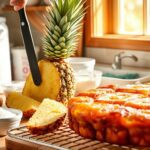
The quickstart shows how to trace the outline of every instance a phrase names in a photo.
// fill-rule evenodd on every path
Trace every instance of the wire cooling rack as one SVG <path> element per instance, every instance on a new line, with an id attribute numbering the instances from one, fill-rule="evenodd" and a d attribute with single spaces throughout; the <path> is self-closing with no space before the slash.
<path id="1" fill-rule="evenodd" d="M 67 123 L 64 124 L 64 125 L 60 127 L 57 131 L 43 135 L 31 135 L 28 131 L 28 129 L 24 126 L 18 128 L 12 129 L 8 131 L 8 135 L 9 137 L 29 142 L 43 146 L 46 146 L 47 148 L 59 150 L 150 150 L 150 148 L 135 148 L 131 146 L 121 146 L 113 144 L 106 143 L 102 143 L 99 141 L 87 139 L 84 138 L 75 133 L 74 131 L 70 129 Z"/>

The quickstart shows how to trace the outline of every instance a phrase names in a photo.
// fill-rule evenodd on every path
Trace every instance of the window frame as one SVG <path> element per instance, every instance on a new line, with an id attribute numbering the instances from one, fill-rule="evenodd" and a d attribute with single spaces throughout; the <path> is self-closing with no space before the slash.
<path id="1" fill-rule="evenodd" d="M 111 34 L 107 34 L 103 36 L 99 37 L 94 37 L 92 36 L 93 30 L 94 29 L 93 26 L 94 26 L 92 20 L 92 1 L 94 0 L 87 0 L 86 2 L 87 12 L 85 18 L 85 26 L 84 24 L 85 30 L 84 36 L 85 40 L 85 46 L 88 47 L 105 48 L 119 49 L 132 50 L 150 51 L 150 36 L 146 35 L 148 36 L 143 35 L 145 36 L 138 35 L 140 36 L 130 35 L 123 35 Z M 114 5 L 108 5 L 108 11 L 113 8 L 110 7 Z"/>

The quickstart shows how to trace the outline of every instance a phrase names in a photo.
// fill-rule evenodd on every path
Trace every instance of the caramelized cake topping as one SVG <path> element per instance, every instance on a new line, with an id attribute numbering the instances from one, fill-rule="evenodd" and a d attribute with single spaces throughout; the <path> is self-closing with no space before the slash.
<path id="1" fill-rule="evenodd" d="M 103 88 L 96 89 L 80 93 L 77 97 L 70 99 L 68 106 L 69 112 L 69 122 L 70 128 L 80 135 L 86 138 L 96 139 L 102 141 L 116 144 L 125 145 L 130 144 L 140 146 L 150 146 L 150 98 L 144 93 L 149 92 L 149 87 L 144 85 L 137 85 L 135 86 L 131 86 L 128 89 L 123 87 L 124 90 L 117 90 L 120 88 L 116 88 L 113 92 L 109 92 Z M 138 87 L 142 87 L 140 90 L 138 90 Z M 134 92 L 130 89 L 133 88 Z"/>

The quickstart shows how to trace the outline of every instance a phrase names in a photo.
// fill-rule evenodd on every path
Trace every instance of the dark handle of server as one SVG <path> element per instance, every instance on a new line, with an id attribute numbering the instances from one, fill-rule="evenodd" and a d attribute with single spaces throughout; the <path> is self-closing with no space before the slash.
<path id="1" fill-rule="evenodd" d="M 35 54 L 34 43 L 31 35 L 31 31 L 30 30 L 28 21 L 26 15 L 24 7 L 23 9 L 19 10 L 19 14 L 21 27 L 23 39 L 27 55 L 29 63 L 30 69 L 34 83 L 34 84 L 38 86 L 40 85 L 42 81 L 40 71 L 38 66 L 37 59 Z"/>

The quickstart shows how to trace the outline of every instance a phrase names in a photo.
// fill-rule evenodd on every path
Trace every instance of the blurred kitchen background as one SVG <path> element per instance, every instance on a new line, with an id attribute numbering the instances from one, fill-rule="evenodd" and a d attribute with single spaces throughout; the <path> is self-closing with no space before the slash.
<path id="1" fill-rule="evenodd" d="M 129 55 L 135 55 L 139 60 L 135 62 L 134 60 L 126 58 L 123 62 L 123 66 L 128 66 L 144 68 L 150 68 L 150 29 L 150 4 L 149 0 L 111 0 L 113 1 L 105 0 L 87 0 L 87 5 L 89 5 L 84 23 L 83 31 L 83 35 L 80 39 L 79 45 L 76 56 L 84 56 L 94 58 L 96 59 L 97 64 L 106 64 L 110 65 L 114 62 L 114 57 L 121 52 L 124 52 Z M 18 13 L 14 11 L 9 5 L 9 0 L 1 0 L 0 3 L 0 69 L 0 83 L 9 81 L 10 79 L 17 80 L 24 80 L 29 72 L 28 62 L 26 56 L 21 35 Z M 42 56 L 42 43 L 43 29 L 42 24 L 44 21 L 44 15 L 46 11 L 46 8 L 49 2 L 48 0 L 29 0 L 27 7 L 27 12 L 34 41 L 37 55 L 39 60 Z M 4 25 L 6 20 L 7 27 Z M 5 31 L 8 30 L 8 35 Z M 7 43 L 7 39 L 10 41 Z M 11 72 L 9 71 L 11 66 Z M 5 36 L 5 41 L 3 40 Z"/>

